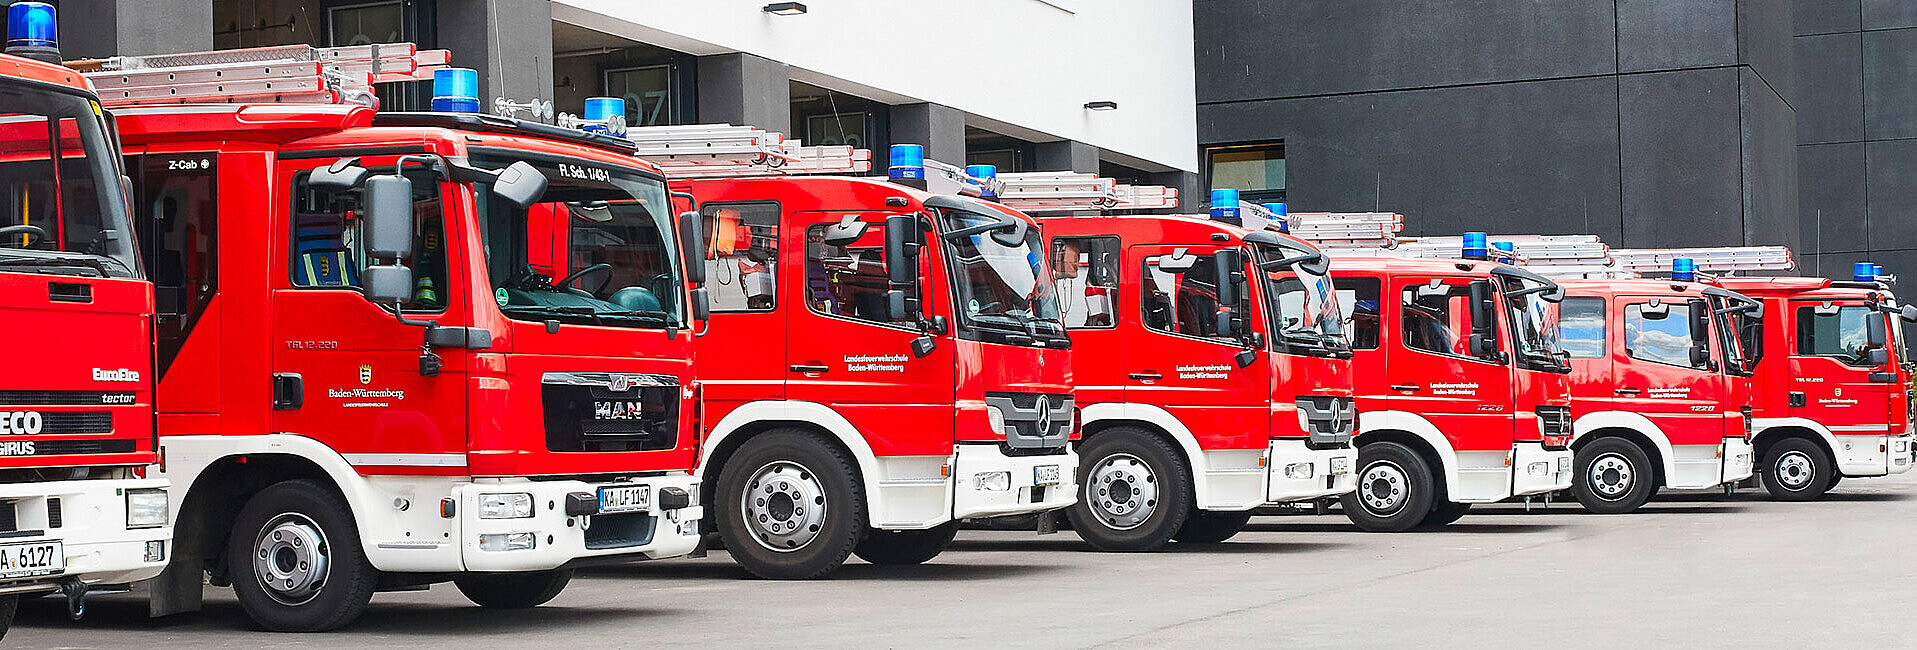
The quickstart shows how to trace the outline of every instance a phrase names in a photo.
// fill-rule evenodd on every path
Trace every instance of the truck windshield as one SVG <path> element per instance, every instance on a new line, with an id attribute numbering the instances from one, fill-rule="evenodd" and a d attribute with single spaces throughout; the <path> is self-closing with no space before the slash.
<path id="1" fill-rule="evenodd" d="M 675 328 L 683 326 L 680 284 L 670 223 L 671 205 L 662 179 L 638 170 L 587 160 L 561 162 L 540 157 L 525 160 L 548 177 L 548 187 L 540 202 L 525 210 L 493 196 L 484 182 L 474 184 L 488 271 L 499 309 L 512 319 L 640 328 Z M 500 156 L 475 156 L 472 164 L 483 169 L 502 169 L 516 160 Z"/>
<path id="2" fill-rule="evenodd" d="M 962 333 L 975 333 L 983 339 L 1012 344 L 1044 345 L 1067 340 L 1050 271 L 1042 251 L 1041 237 L 1036 227 L 1027 227 L 1023 244 L 1009 247 L 997 242 L 989 232 L 956 237 L 942 237 L 948 255 L 952 260 L 956 309 Z M 955 209 L 938 209 L 941 231 L 950 232 L 1002 222 L 1009 217 Z"/>
<path id="3" fill-rule="evenodd" d="M 119 156 L 98 105 L 88 98 L 21 81 L 0 79 L 0 271 L 48 273 L 100 277 L 141 277 L 118 165 Z"/>
<path id="4" fill-rule="evenodd" d="M 1287 269 L 1262 272 L 1267 310 L 1270 314 L 1274 350 L 1314 356 L 1341 356 L 1349 350 L 1337 294 L 1328 275 L 1311 273 L 1300 264 L 1293 264 Z M 1257 246 L 1260 261 L 1282 260 L 1297 254 L 1275 246 Z"/>
<path id="5" fill-rule="evenodd" d="M 1568 371 L 1559 334 L 1559 304 L 1545 299 L 1546 292 L 1535 292 L 1513 297 L 1518 293 L 1543 286 L 1534 281 L 1506 275 L 1503 280 L 1516 351 L 1526 367 L 1555 371 Z"/>

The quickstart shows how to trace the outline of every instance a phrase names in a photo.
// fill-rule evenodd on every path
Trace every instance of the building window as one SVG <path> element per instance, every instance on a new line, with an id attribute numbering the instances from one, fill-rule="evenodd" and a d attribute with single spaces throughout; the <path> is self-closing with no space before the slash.
<path id="1" fill-rule="evenodd" d="M 392 43 L 405 41 L 404 18 L 402 3 L 394 1 L 335 7 L 329 10 L 329 26 L 330 40 L 333 46 L 359 45 L 379 43 Z"/>
<path id="2" fill-rule="evenodd" d="M 1240 189 L 1242 200 L 1258 203 L 1284 201 L 1286 194 L 1285 144 L 1281 141 L 1276 143 L 1211 147 L 1206 150 L 1207 175 L 1212 189 Z"/>
<path id="3" fill-rule="evenodd" d="M 671 100 L 672 94 L 670 65 L 662 64 L 641 67 L 609 69 L 604 72 L 603 85 L 609 96 L 622 97 L 626 104 L 626 115 L 629 126 L 656 126 L 673 124 L 674 113 Z"/>
<path id="4" fill-rule="evenodd" d="M 868 112 L 843 112 L 808 115 L 805 120 L 805 136 L 802 141 L 808 145 L 847 145 L 857 148 L 869 148 L 867 133 Z"/>

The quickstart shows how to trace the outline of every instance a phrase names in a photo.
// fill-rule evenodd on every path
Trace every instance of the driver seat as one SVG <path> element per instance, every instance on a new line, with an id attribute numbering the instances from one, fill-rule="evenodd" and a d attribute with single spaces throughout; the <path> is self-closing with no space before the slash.
<path id="1" fill-rule="evenodd" d="M 657 312 L 664 311 L 661 303 L 654 292 L 649 289 L 641 287 L 625 287 L 612 294 L 610 301 L 628 310 L 634 311 Z"/>

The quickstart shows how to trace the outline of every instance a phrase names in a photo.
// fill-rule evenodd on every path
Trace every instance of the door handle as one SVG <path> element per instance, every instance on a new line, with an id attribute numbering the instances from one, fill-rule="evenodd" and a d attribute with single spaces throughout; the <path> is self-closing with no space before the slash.
<path id="1" fill-rule="evenodd" d="M 1162 378 L 1161 374 L 1154 371 L 1145 371 L 1127 374 L 1130 379 L 1143 381 L 1150 380 L 1157 380 Z"/>
<path id="2" fill-rule="evenodd" d="M 823 373 L 830 370 L 829 366 L 821 364 L 795 364 L 789 366 L 789 370 L 793 372 Z"/>
<path id="3" fill-rule="evenodd" d="M 1405 383 L 1401 384 L 1395 384 L 1388 386 L 1391 390 L 1414 391 L 1421 390 L 1421 385 L 1414 383 Z"/>
<path id="4" fill-rule="evenodd" d="M 1642 390 L 1635 388 L 1618 388 L 1613 390 L 1616 395 L 1627 396 L 1635 396 L 1641 394 Z"/>

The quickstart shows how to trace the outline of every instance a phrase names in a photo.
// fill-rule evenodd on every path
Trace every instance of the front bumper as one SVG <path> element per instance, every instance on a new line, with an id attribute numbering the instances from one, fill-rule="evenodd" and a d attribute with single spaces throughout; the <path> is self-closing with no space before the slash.
<path id="1" fill-rule="evenodd" d="M 1723 464 L 1723 483 L 1735 483 L 1749 478 L 1753 475 L 1755 463 L 1754 449 L 1747 439 L 1742 437 L 1724 438 L 1722 450 Z"/>
<path id="2" fill-rule="evenodd" d="M 579 560 L 604 557 L 639 556 L 654 560 L 691 554 L 699 542 L 699 520 L 705 515 L 698 496 L 698 480 L 688 475 L 634 477 L 630 481 L 595 483 L 572 480 L 546 481 L 518 480 L 461 484 L 453 489 L 463 568 L 468 571 L 485 572 L 532 571 L 554 569 Z M 590 494 L 596 505 L 601 487 L 626 487 L 643 484 L 649 496 L 647 508 L 628 512 L 567 515 L 566 508 L 568 494 Z M 533 516 L 513 519 L 480 519 L 480 495 L 521 493 L 532 494 Z M 684 492 L 688 505 L 666 510 L 662 498 L 669 488 Z M 501 536 L 515 543 L 510 550 L 502 550 Z M 530 538 L 531 548 L 517 548 Z"/>
<path id="3" fill-rule="evenodd" d="M 1548 493 L 1571 488 L 1573 472 L 1573 453 L 1570 449 L 1546 450 L 1540 442 L 1518 442 L 1513 445 L 1512 478 L 1512 496 L 1528 496 Z"/>
<path id="4" fill-rule="evenodd" d="M 1020 456 L 1007 455 L 997 444 L 958 444 L 952 462 L 953 520 L 1043 512 L 1072 506 L 1078 497 L 1077 474 L 1078 456 L 1068 448 L 1063 454 Z M 1041 472 L 1058 479 L 1054 485 L 1039 485 L 1037 479 Z M 1002 483 L 996 474 L 1006 474 Z"/>
<path id="5" fill-rule="evenodd" d="M 171 549 L 172 527 L 129 528 L 126 524 L 126 490 L 168 488 L 168 481 L 161 479 L 103 479 L 7 484 L 0 484 L 0 502 L 10 503 L 15 512 L 15 536 L 0 537 L 0 544 L 11 545 L 59 541 L 64 555 L 64 569 L 51 575 L 0 579 L 0 594 L 42 592 L 73 578 L 89 584 L 122 584 L 151 578 L 164 570 Z M 57 521 L 48 500 L 59 499 Z M 158 555 L 149 555 L 149 544 L 157 544 L 152 548 Z"/>
<path id="6" fill-rule="evenodd" d="M 1917 462 L 1917 437 L 1909 433 L 1895 436 L 1890 436 L 1887 445 L 1889 460 L 1887 467 L 1890 474 L 1899 474 L 1909 471 Z"/>
<path id="7" fill-rule="evenodd" d="M 1304 439 L 1275 439 L 1270 441 L 1267 453 L 1267 487 L 1265 499 L 1269 504 L 1312 500 L 1341 495 L 1355 490 L 1356 480 L 1353 470 L 1358 455 L 1354 446 L 1326 449 L 1310 449 Z"/>

